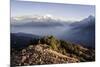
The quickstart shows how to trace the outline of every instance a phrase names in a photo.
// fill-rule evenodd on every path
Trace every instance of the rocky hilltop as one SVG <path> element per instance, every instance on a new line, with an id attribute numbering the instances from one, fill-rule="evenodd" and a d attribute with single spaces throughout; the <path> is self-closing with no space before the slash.
<path id="1" fill-rule="evenodd" d="M 21 48 L 15 48 L 11 47 L 11 66 L 22 66 L 33 65 L 48 64 L 54 64 L 69 63 L 73 63 L 82 62 L 95 61 L 95 50 L 93 49 L 88 48 L 81 46 L 78 44 L 74 44 L 70 42 L 62 41 L 64 40 L 59 40 L 52 36 L 48 36 L 41 38 L 34 41 L 35 40 L 31 40 L 29 44 L 25 47 Z"/>

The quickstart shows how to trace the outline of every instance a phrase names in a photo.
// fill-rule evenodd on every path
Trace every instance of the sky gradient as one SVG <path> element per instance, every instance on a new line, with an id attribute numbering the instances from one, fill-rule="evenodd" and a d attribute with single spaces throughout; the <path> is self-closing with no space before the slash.
<path id="1" fill-rule="evenodd" d="M 95 15 L 95 6 L 93 5 L 83 5 L 69 4 L 63 4 L 53 3 L 49 3 L 35 2 L 29 2 L 19 1 L 11 0 L 11 17 L 17 16 L 32 15 L 51 15 L 55 17 L 58 17 L 63 18 L 69 20 L 80 20 L 89 16 L 90 15 L 96 16 Z"/>

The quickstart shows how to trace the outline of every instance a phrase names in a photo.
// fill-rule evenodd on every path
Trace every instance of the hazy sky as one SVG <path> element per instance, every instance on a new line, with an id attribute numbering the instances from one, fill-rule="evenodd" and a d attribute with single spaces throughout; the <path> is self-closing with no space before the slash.
<path id="1" fill-rule="evenodd" d="M 51 3 L 45 3 L 33 2 L 29 2 L 19 1 L 11 0 L 11 17 L 16 16 L 31 15 L 51 15 L 56 17 L 60 17 L 68 20 L 80 20 L 89 16 L 90 15 L 96 16 L 95 15 L 95 6 L 93 5 L 81 5 L 67 4 L 59 4 L 55 3 L 57 4 Z"/>

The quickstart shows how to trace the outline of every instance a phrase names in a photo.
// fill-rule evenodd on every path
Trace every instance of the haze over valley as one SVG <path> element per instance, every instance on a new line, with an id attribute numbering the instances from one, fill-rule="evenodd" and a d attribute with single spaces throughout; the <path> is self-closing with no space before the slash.
<path id="1" fill-rule="evenodd" d="M 72 41 L 72 42 L 84 44 L 85 46 L 92 47 L 94 48 L 94 44 L 95 44 L 94 40 L 95 36 L 94 38 L 95 34 L 95 20 L 94 16 L 90 16 L 92 15 L 89 16 L 85 18 L 80 21 L 66 21 L 62 19 L 58 18 L 54 18 L 53 16 L 38 16 L 24 17 L 26 16 L 22 17 L 12 17 L 11 20 L 11 33 L 20 33 L 18 34 L 22 33 L 31 34 L 40 36 L 44 36 L 53 35 L 60 39 Z"/>

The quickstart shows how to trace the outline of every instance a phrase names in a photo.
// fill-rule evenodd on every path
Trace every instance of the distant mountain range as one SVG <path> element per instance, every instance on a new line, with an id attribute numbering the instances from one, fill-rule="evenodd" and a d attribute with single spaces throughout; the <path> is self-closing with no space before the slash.
<path id="1" fill-rule="evenodd" d="M 86 18 L 79 22 L 73 23 L 71 25 L 72 29 L 68 30 L 70 31 L 66 31 L 62 34 L 61 38 L 65 40 L 70 40 L 77 43 L 83 44 L 85 46 L 95 48 L 95 18 L 92 16 L 88 16 L 90 17 Z"/>
<path id="2" fill-rule="evenodd" d="M 35 15 L 31 16 L 19 16 L 11 17 L 11 21 L 14 22 L 22 22 L 20 23 L 33 21 L 36 22 L 43 22 L 46 21 L 44 22 L 48 21 L 52 22 L 53 21 L 66 21 L 66 20 L 59 17 L 55 17 L 50 15 Z"/>
<path id="3" fill-rule="evenodd" d="M 36 26 L 34 27 L 39 26 L 43 27 L 56 26 L 62 26 L 63 23 L 61 23 L 66 21 L 59 19 L 52 16 L 41 16 L 35 15 L 37 16 L 33 16 L 25 17 L 27 16 L 17 17 L 12 17 L 11 20 L 11 25 L 14 26 L 30 26 L 28 27 L 33 26 L 33 27 Z"/>
<path id="4" fill-rule="evenodd" d="M 52 30 L 53 30 L 57 31 L 54 29 L 57 27 L 62 27 L 65 29 L 58 37 L 57 35 L 57 38 L 65 40 L 67 40 L 71 41 L 75 43 L 79 43 L 80 44 L 88 47 L 95 48 L 95 17 L 91 15 L 90 16 L 80 21 L 70 22 L 55 18 L 51 16 L 39 16 L 25 17 L 12 17 L 11 20 L 11 26 L 12 28 L 16 27 L 19 28 L 19 29 L 19 31 L 22 27 L 32 27 L 32 28 L 37 27 L 37 28 L 39 27 L 43 28 L 44 27 L 49 30 L 48 27 L 52 28 Z M 33 33 L 33 35 L 39 36 L 38 35 Z M 55 28 L 54 28 L 52 27 L 56 27 Z M 66 28 L 68 27 L 69 29 Z M 42 32 L 41 29 L 40 31 Z M 20 29 L 19 27 L 20 27 L 21 27 Z M 59 29 L 60 32 L 60 28 Z M 52 33 L 51 35 L 53 35 Z"/>

